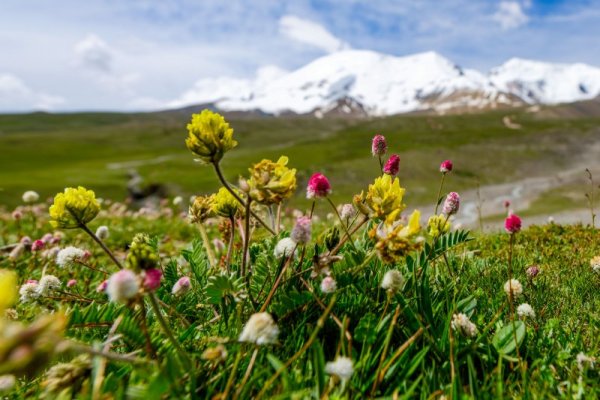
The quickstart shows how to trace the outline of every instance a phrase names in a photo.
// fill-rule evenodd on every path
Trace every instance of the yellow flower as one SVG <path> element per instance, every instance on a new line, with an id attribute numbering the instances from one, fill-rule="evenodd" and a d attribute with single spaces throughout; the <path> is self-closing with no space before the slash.
<path id="1" fill-rule="evenodd" d="M 129 251 L 126 260 L 130 269 L 137 271 L 141 269 L 146 270 L 155 268 L 159 265 L 160 261 L 159 257 L 155 248 L 151 245 L 151 241 L 147 234 L 136 234 L 130 245 Z"/>
<path id="2" fill-rule="evenodd" d="M 192 223 L 201 223 L 210 218 L 213 212 L 212 207 L 214 200 L 214 195 L 209 196 L 196 196 L 193 202 L 189 208 L 189 218 Z"/>
<path id="3" fill-rule="evenodd" d="M 188 132 L 188 136 L 186 140 L 186 146 L 190 151 L 199 157 L 199 160 L 205 163 L 215 163 L 222 159 L 225 152 L 237 146 L 238 142 L 233 139 L 233 130 L 221 115 L 208 110 L 204 110 L 199 114 L 193 114 L 191 122 L 187 126 Z"/>
<path id="4" fill-rule="evenodd" d="M 55 196 L 53 205 L 49 207 L 49 212 L 52 226 L 56 228 L 65 228 L 63 229 L 77 228 L 82 224 L 86 224 L 95 218 L 100 209 L 100 203 L 96 200 L 94 192 L 83 187 L 79 186 L 77 189 L 73 188 L 66 188 L 63 193 L 59 193 Z"/>
<path id="5" fill-rule="evenodd" d="M 444 214 L 440 214 L 439 216 L 433 215 L 429 218 L 428 223 L 428 232 L 430 236 L 436 237 L 442 234 L 449 232 L 450 228 L 450 222 Z"/>
<path id="6" fill-rule="evenodd" d="M 15 273 L 11 271 L 5 270 L 0 270 L 0 318 L 6 309 L 13 305 L 16 300 L 17 296 L 17 278 Z"/>
<path id="7" fill-rule="evenodd" d="M 371 233 L 377 240 L 375 248 L 380 258 L 387 263 L 391 263 L 399 261 L 410 251 L 420 249 L 421 243 L 415 240 L 415 236 L 420 232 L 420 212 L 416 209 L 409 218 L 408 224 L 404 227 L 398 220 L 394 223 L 390 224 L 383 222 Z"/>
<path id="8" fill-rule="evenodd" d="M 229 218 L 234 217 L 237 213 L 242 211 L 240 203 L 236 200 L 234 196 L 225 188 L 221 187 L 217 193 L 214 196 L 212 204 L 212 211 L 218 215 L 224 217 Z"/>
<path id="9" fill-rule="evenodd" d="M 402 202 L 405 189 L 400 186 L 399 179 L 386 174 L 375 179 L 374 183 L 369 186 L 365 199 L 365 203 L 372 211 L 370 216 L 377 219 L 382 220 L 389 224 L 396 220 L 400 214 L 406 207 Z"/>
<path id="10" fill-rule="evenodd" d="M 292 196 L 296 187 L 296 169 L 291 169 L 286 166 L 288 162 L 288 157 L 282 155 L 276 163 L 268 159 L 264 159 L 249 169 L 250 174 L 250 178 L 247 182 L 249 187 L 249 193 L 251 198 L 259 203 L 267 205 L 278 204 L 284 200 Z"/>

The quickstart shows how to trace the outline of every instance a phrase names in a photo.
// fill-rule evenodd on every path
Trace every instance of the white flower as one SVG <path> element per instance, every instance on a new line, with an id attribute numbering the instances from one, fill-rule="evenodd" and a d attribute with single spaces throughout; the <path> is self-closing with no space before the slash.
<path id="1" fill-rule="evenodd" d="M 172 290 L 172 294 L 177 295 L 181 295 L 188 292 L 189 291 L 191 287 L 191 283 L 189 277 L 184 276 L 179 279 L 173 286 Z"/>
<path id="2" fill-rule="evenodd" d="M 181 204 L 183 200 L 184 199 L 180 196 L 176 196 L 173 200 L 173 205 L 175 205 L 176 206 Z"/>
<path id="3" fill-rule="evenodd" d="M 356 213 L 354 206 L 351 204 L 343 204 L 341 208 L 340 213 L 340 217 L 344 220 L 346 221 L 353 217 Z"/>
<path id="4" fill-rule="evenodd" d="M 86 252 L 79 248 L 73 246 L 69 246 L 59 251 L 56 257 L 56 262 L 58 266 L 63 267 L 68 267 L 72 266 L 79 260 L 83 261 L 86 257 Z"/>
<path id="5" fill-rule="evenodd" d="M 274 254 L 277 259 L 290 256 L 294 253 L 297 248 L 297 243 L 290 238 L 282 238 L 277 244 L 274 250 Z"/>
<path id="6" fill-rule="evenodd" d="M 529 304 L 525 303 L 522 304 L 517 307 L 517 313 L 519 317 L 526 318 L 535 318 L 535 313 L 533 309 Z"/>
<path id="7" fill-rule="evenodd" d="M 276 342 L 279 331 L 278 327 L 269 313 L 264 312 L 260 313 L 256 313 L 252 315 L 245 325 L 239 337 L 239 342 L 245 342 L 254 343 L 258 345 L 271 344 Z"/>
<path id="8" fill-rule="evenodd" d="M 586 364 L 588 364 L 591 369 L 593 370 L 596 359 L 593 357 L 588 356 L 582 352 L 579 352 L 576 358 L 578 366 L 578 367 L 582 372 Z"/>
<path id="9" fill-rule="evenodd" d="M 590 260 L 590 264 L 594 273 L 600 274 L 600 256 L 595 256 Z"/>
<path id="10" fill-rule="evenodd" d="M 476 326 L 470 320 L 464 313 L 460 313 L 458 314 L 454 314 L 452 318 L 451 326 L 454 331 L 458 332 L 462 335 L 466 337 L 475 337 L 478 331 Z"/>
<path id="11" fill-rule="evenodd" d="M 336 376 L 343 381 L 348 381 L 351 377 L 353 373 L 353 363 L 351 359 L 347 357 L 340 356 L 335 359 L 336 360 L 331 362 L 327 362 L 325 368 L 325 372 L 331 375 L 335 375 Z"/>
<path id="12" fill-rule="evenodd" d="M 9 391 L 14 387 L 16 383 L 16 379 L 14 375 L 1 375 L 0 378 L 0 392 L 5 392 Z"/>
<path id="13" fill-rule="evenodd" d="M 57 289 L 60 288 L 61 284 L 60 280 L 56 276 L 50 275 L 44 275 L 40 280 L 37 286 L 37 290 L 40 295 L 45 296 Z"/>
<path id="14" fill-rule="evenodd" d="M 124 302 L 136 296 L 139 290 L 139 282 L 135 273 L 127 269 L 123 269 L 111 275 L 107 283 L 106 291 L 111 301 L 118 302 Z"/>
<path id="15" fill-rule="evenodd" d="M 518 280 L 514 279 L 510 279 L 505 283 L 504 288 L 505 293 L 509 296 L 510 296 L 512 290 L 512 297 L 514 298 L 518 298 L 523 292 L 523 288 L 521 284 Z"/>
<path id="16" fill-rule="evenodd" d="M 389 292 L 394 293 L 401 289 L 404 284 L 404 279 L 400 271 L 396 270 L 388 270 L 385 274 L 381 283 L 381 287 Z"/>
<path id="17" fill-rule="evenodd" d="M 37 192 L 33 191 L 26 191 L 22 196 L 22 198 L 23 202 L 28 203 L 33 203 L 39 200 L 39 195 Z"/>
<path id="18" fill-rule="evenodd" d="M 331 277 L 330 276 L 326 276 L 321 282 L 320 287 L 322 292 L 326 294 L 329 294 L 334 292 L 337 288 L 337 284 L 335 280 Z"/>
<path id="19" fill-rule="evenodd" d="M 101 225 L 103 226 L 98 227 L 96 231 L 96 236 L 101 240 L 106 240 L 109 236 L 110 234 L 109 229 L 107 226 Z"/>
<path id="20" fill-rule="evenodd" d="M 40 295 L 37 289 L 39 284 L 36 282 L 29 282 L 22 285 L 19 290 L 20 297 L 20 301 L 26 303 L 31 302 L 40 297 Z"/>

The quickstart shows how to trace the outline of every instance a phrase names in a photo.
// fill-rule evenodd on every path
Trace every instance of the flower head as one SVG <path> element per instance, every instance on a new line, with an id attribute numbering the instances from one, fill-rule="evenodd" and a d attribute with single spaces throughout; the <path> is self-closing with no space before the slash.
<path id="1" fill-rule="evenodd" d="M 414 240 L 420 229 L 420 212 L 416 209 L 411 215 L 406 226 L 398 221 L 390 224 L 382 222 L 369 234 L 376 240 L 375 249 L 380 259 L 386 263 L 392 263 L 400 260 L 409 252 L 420 248 L 421 244 Z"/>
<path id="2" fill-rule="evenodd" d="M 107 226 L 103 225 L 99 227 L 98 227 L 96 231 L 96 236 L 101 240 L 105 240 L 109 237 L 110 233 L 109 229 Z"/>
<path id="3" fill-rule="evenodd" d="M 101 293 L 105 292 L 107 288 L 108 284 L 108 280 L 103 280 L 96 288 L 96 292 Z"/>
<path id="4" fill-rule="evenodd" d="M 28 281 L 21 286 L 19 290 L 20 300 L 21 302 L 26 303 L 31 302 L 39 298 L 40 294 L 38 290 L 38 283 L 35 281 Z"/>
<path id="5" fill-rule="evenodd" d="M 289 257 L 296 254 L 297 244 L 293 239 L 289 238 L 284 238 L 279 241 L 275 247 L 274 252 L 275 257 L 278 259 L 285 257 Z"/>
<path id="6" fill-rule="evenodd" d="M 323 174 L 319 173 L 314 173 L 310 178 L 307 185 L 307 199 L 320 198 L 328 196 L 331 192 L 331 186 L 327 178 Z"/>
<path id="7" fill-rule="evenodd" d="M 44 275 L 40 280 L 37 286 L 37 290 L 40 295 L 45 296 L 52 293 L 56 289 L 60 288 L 61 284 L 60 280 L 56 276 L 50 275 Z"/>
<path id="8" fill-rule="evenodd" d="M 77 189 L 73 188 L 66 188 L 63 193 L 58 193 L 54 198 L 54 202 L 49 211 L 52 226 L 56 228 L 70 229 L 79 227 L 82 224 L 86 224 L 95 218 L 100 209 L 100 203 L 96 200 L 94 192 L 83 187 L 79 186 Z"/>
<path id="9" fill-rule="evenodd" d="M 156 268 L 160 264 L 160 259 L 155 248 L 152 245 L 148 236 L 144 234 L 137 234 L 132 241 L 127 256 L 126 261 L 129 267 L 134 270 L 147 270 Z"/>
<path id="10" fill-rule="evenodd" d="M 453 167 L 453 164 L 451 160 L 444 160 L 440 165 L 440 172 L 442 172 L 444 174 L 452 171 Z"/>
<path id="11" fill-rule="evenodd" d="M 280 330 L 270 314 L 265 312 L 260 313 L 256 313 L 252 315 L 245 325 L 239 337 L 239 342 L 247 342 L 259 345 L 268 344 L 272 344 L 276 342 Z"/>
<path id="12" fill-rule="evenodd" d="M 405 189 L 400 186 L 399 179 L 386 174 L 376 178 L 373 184 L 369 185 L 366 197 L 364 198 L 365 204 L 370 210 L 369 213 L 371 217 L 391 223 L 397 219 L 402 211 L 407 207 L 402 203 Z"/>
<path id="13" fill-rule="evenodd" d="M 372 154 L 374 157 L 379 156 L 384 156 L 387 151 L 387 145 L 385 137 L 382 135 L 375 135 L 372 140 Z"/>
<path id="14" fill-rule="evenodd" d="M 215 195 L 214 195 L 212 203 L 212 211 L 216 214 L 223 217 L 229 218 L 233 218 L 237 214 L 242 211 L 241 205 L 231 193 L 225 188 L 221 187 Z"/>
<path id="15" fill-rule="evenodd" d="M 18 210 L 14 210 L 11 215 L 14 220 L 17 221 L 21 220 L 23 216 L 23 215 L 22 211 Z"/>
<path id="16" fill-rule="evenodd" d="M 518 298 L 523 292 L 523 288 L 521 284 L 518 280 L 514 279 L 511 279 L 506 282 L 504 286 L 504 290 L 507 295 L 507 296 L 511 296 L 511 292 L 512 294 L 512 298 Z"/>
<path id="17" fill-rule="evenodd" d="M 36 252 L 41 250 L 44 248 L 45 244 L 43 240 L 39 239 L 33 242 L 31 246 L 31 250 L 32 252 Z"/>
<path id="18" fill-rule="evenodd" d="M 187 126 L 188 136 L 185 142 L 187 147 L 191 152 L 199 157 L 199 161 L 206 163 L 215 163 L 221 160 L 224 154 L 229 150 L 237 146 L 238 142 L 233 139 L 233 130 L 220 114 L 208 110 L 204 110 L 199 114 L 193 114 L 191 122 Z"/>
<path id="19" fill-rule="evenodd" d="M 404 279 L 400 271 L 396 270 L 390 270 L 385 273 L 381 283 L 381 288 L 393 294 L 397 292 L 401 289 L 404 284 Z"/>
<path id="20" fill-rule="evenodd" d="M 341 206 L 340 215 L 341 219 L 346 221 L 355 216 L 356 212 L 356 211 L 353 205 L 349 203 L 348 203 Z"/>
<path id="21" fill-rule="evenodd" d="M 527 276 L 531 279 L 535 278 L 539 273 L 540 272 L 540 268 L 536 265 L 531 265 L 533 266 L 528 267 L 526 271 Z M 599 260 L 600 262 L 600 259 Z"/>
<path id="22" fill-rule="evenodd" d="M 334 293 L 337 288 L 337 283 L 333 277 L 329 276 L 325 276 L 321 282 L 320 287 L 322 293 L 327 294 Z"/>
<path id="23" fill-rule="evenodd" d="M 84 261 L 87 257 L 87 252 L 79 248 L 73 246 L 69 246 L 60 250 L 56 257 L 56 262 L 58 266 L 63 267 L 69 267 L 74 265 L 78 261 Z"/>
<path id="24" fill-rule="evenodd" d="M 4 375 L 0 375 L 0 393 L 4 393 L 9 391 L 13 389 L 16 384 L 17 381 L 15 376 L 13 375 L 8 374 Z"/>
<path id="25" fill-rule="evenodd" d="M 184 276 L 184 277 L 179 278 L 179 279 L 173 286 L 171 291 L 173 295 L 181 295 L 188 292 L 191 288 L 191 282 L 189 277 Z"/>
<path id="26" fill-rule="evenodd" d="M 441 214 L 439 215 L 433 215 L 429 218 L 428 223 L 428 233 L 433 237 L 437 237 L 445 233 L 449 232 L 451 224 L 447 216 Z"/>
<path id="27" fill-rule="evenodd" d="M 518 232 L 522 229 L 521 228 L 522 223 L 520 218 L 515 214 L 510 214 L 505 220 L 505 229 L 507 233 L 513 234 Z"/>
<path id="28" fill-rule="evenodd" d="M 196 196 L 190 206 L 188 215 L 190 222 L 195 223 L 201 223 L 205 221 L 212 216 L 213 212 L 212 206 L 213 206 L 214 195 L 209 196 Z"/>
<path id="29" fill-rule="evenodd" d="M 75 279 L 70 279 L 67 283 L 67 287 L 71 288 L 72 287 L 76 285 L 77 284 L 77 280 Z"/>
<path id="30" fill-rule="evenodd" d="M 400 162 L 400 158 L 397 154 L 392 154 L 384 165 L 383 170 L 384 173 L 392 176 L 396 176 L 397 175 L 399 171 Z"/>
<path id="31" fill-rule="evenodd" d="M 110 277 L 107 283 L 106 290 L 110 300 L 114 302 L 125 302 L 136 296 L 140 288 L 138 278 L 134 272 L 128 269 L 123 269 L 110 276 Z"/>
<path id="32" fill-rule="evenodd" d="M 352 376 L 354 371 L 353 368 L 353 363 L 351 359 L 347 357 L 339 356 L 333 362 L 327 362 L 325 366 L 325 372 L 330 375 L 334 375 L 343 381 L 348 381 Z"/>
<path id="33" fill-rule="evenodd" d="M 533 309 L 529 304 L 525 303 L 523 303 L 517 307 L 517 313 L 519 317 L 524 318 L 535 318 L 535 313 Z"/>
<path id="34" fill-rule="evenodd" d="M 297 218 L 296 222 L 293 228 L 290 236 L 292 240 L 299 244 L 308 244 L 311 239 L 311 219 L 305 215 L 301 217 Z"/>
<path id="35" fill-rule="evenodd" d="M 457 213 L 459 209 L 460 203 L 460 197 L 458 193 L 454 192 L 450 192 L 447 196 L 444 202 L 443 207 L 443 212 L 447 215 L 449 216 Z"/>
<path id="36" fill-rule="evenodd" d="M 149 269 L 144 271 L 143 285 L 146 290 L 150 291 L 154 291 L 160 287 L 162 276 L 162 272 L 159 268 Z"/>
<path id="37" fill-rule="evenodd" d="M 34 203 L 38 201 L 40 196 L 39 195 L 37 192 L 33 191 L 30 190 L 25 192 L 22 197 L 23 202 L 28 203 Z"/>
<path id="38" fill-rule="evenodd" d="M 296 169 L 291 169 L 287 167 L 288 157 L 282 156 L 275 162 L 265 159 L 249 168 L 250 177 L 247 181 L 248 189 L 250 197 L 258 203 L 267 205 L 278 204 L 293 195 L 296 188 Z"/>
<path id="39" fill-rule="evenodd" d="M 453 330 L 457 332 L 466 337 L 475 337 L 478 331 L 476 326 L 470 320 L 464 313 L 460 313 L 458 314 L 454 314 L 452 318 L 451 325 Z"/>

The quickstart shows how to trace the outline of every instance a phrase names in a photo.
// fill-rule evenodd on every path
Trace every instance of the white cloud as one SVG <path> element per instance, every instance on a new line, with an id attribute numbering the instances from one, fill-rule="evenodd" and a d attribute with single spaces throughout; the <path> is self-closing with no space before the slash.
<path id="1" fill-rule="evenodd" d="M 520 3 L 515 1 L 502 1 L 498 6 L 497 12 L 493 15 L 493 19 L 498 22 L 503 29 L 514 29 L 526 24 L 528 22 L 529 18 L 525 13 Z"/>
<path id="2" fill-rule="evenodd" d="M 30 109 L 47 111 L 52 110 L 64 103 L 65 101 L 62 97 L 51 95 L 41 92 L 34 91 L 29 87 L 20 79 L 13 75 L 9 74 L 0 74 L 0 109 L 4 110 L 13 111 L 30 110 Z"/>
<path id="3" fill-rule="evenodd" d="M 345 49 L 350 48 L 349 44 L 343 41 L 335 36 L 322 26 L 312 21 L 292 15 L 285 15 L 279 21 L 279 29 L 280 33 L 294 40 L 323 50 L 329 53 Z"/>
<path id="4" fill-rule="evenodd" d="M 106 73 L 110 73 L 112 70 L 112 52 L 108 45 L 99 37 L 93 34 L 90 34 L 75 45 L 75 52 L 78 64 L 84 68 L 97 72 Z"/>

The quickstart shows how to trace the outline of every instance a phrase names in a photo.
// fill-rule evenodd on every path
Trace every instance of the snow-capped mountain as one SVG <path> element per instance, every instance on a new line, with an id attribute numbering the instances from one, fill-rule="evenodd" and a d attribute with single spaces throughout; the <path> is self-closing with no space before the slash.
<path id="1" fill-rule="evenodd" d="M 423 110 L 443 112 L 450 110 L 469 110 L 528 104 L 549 104 L 589 99 L 600 95 L 600 69 L 582 64 L 564 65 L 514 59 L 494 69 L 487 75 L 474 70 L 463 69 L 435 52 L 429 52 L 399 57 L 363 50 L 343 50 L 320 58 L 290 73 L 272 66 L 261 69 L 254 80 L 222 78 L 200 80 L 176 102 L 170 103 L 171 108 L 194 104 L 211 104 L 222 111 L 259 111 L 270 114 L 292 113 L 321 115 L 332 112 L 350 113 L 359 112 L 369 115 L 388 115 Z"/>

